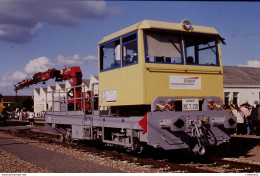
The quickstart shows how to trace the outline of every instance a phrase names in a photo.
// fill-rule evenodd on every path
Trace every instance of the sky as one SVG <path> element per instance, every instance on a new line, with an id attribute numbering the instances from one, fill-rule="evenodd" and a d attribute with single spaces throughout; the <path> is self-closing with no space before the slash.
<path id="1" fill-rule="evenodd" d="M 184 19 L 189 19 L 193 25 L 197 25 L 214 27 L 220 34 L 224 38 L 227 45 L 221 47 L 223 65 L 228 66 L 237 66 L 260 67 L 260 2 L 234 1 L 227 2 L 221 1 L 209 1 L 205 2 L 199 1 L 122 1 L 115 1 L 63 0 L 0 0 L 0 92 L 4 95 L 15 95 L 15 93 L 13 85 L 22 80 L 29 77 L 38 72 L 45 72 L 49 68 L 61 69 L 72 66 L 80 66 L 83 73 L 83 78 L 87 79 L 92 75 L 98 76 L 98 42 L 105 36 L 146 19 L 179 23 Z M 18 91 L 18 95 L 33 95 L 33 88 L 25 89 Z"/>

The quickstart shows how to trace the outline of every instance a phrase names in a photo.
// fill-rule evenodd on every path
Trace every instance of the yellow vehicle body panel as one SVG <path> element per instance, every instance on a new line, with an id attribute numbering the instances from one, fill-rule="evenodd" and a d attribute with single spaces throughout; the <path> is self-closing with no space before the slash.
<path id="1" fill-rule="evenodd" d="M 146 20 L 141 22 L 108 36 L 103 38 L 100 42 L 100 45 L 113 39 L 136 30 L 138 30 L 138 64 L 128 66 L 110 70 L 103 72 L 99 71 L 99 102 L 100 106 L 114 106 L 137 105 L 150 105 L 152 101 L 155 97 L 165 96 L 176 97 L 208 97 L 213 96 L 223 98 L 223 70 L 221 58 L 220 44 L 218 42 L 219 62 L 219 66 L 206 66 L 179 64 L 171 64 L 149 63 L 145 63 L 145 53 L 144 44 L 143 29 L 154 29 L 156 30 L 161 29 L 177 31 L 184 33 L 178 23 L 171 23 Z M 194 77 L 199 77 L 200 81 L 201 81 L 199 89 L 175 89 L 170 87 L 172 76 L 183 78 L 181 76 Z M 193 33 L 203 33 L 211 35 L 218 35 L 218 33 L 213 27 L 193 26 Z M 102 91 L 112 90 L 116 97 L 116 101 L 112 102 L 102 102 Z"/>
<path id="2" fill-rule="evenodd" d="M 148 68 L 151 68 L 145 72 L 145 104 L 150 104 L 155 97 L 163 96 L 180 97 L 207 97 L 214 96 L 223 98 L 223 73 L 222 68 L 218 67 L 210 70 L 203 68 L 196 68 L 199 66 L 192 66 L 183 68 L 175 69 L 171 70 L 171 69 L 165 67 L 165 65 L 159 64 L 161 65 L 156 64 L 157 68 L 153 69 L 156 66 L 154 65 Z M 196 77 L 200 77 L 201 81 L 201 89 L 192 89 L 194 88 L 189 89 L 189 87 L 181 89 L 170 89 L 170 76 L 181 77 L 179 78 L 186 77 L 191 78 Z"/>
<path id="3" fill-rule="evenodd" d="M 143 99 L 144 92 L 143 88 L 144 86 L 144 82 L 142 74 L 142 69 L 139 64 L 127 67 L 113 70 L 105 72 L 106 73 L 100 73 L 99 80 L 100 84 L 99 85 L 99 91 L 110 90 L 115 90 L 116 92 L 116 97 L 117 101 L 112 103 L 104 103 L 100 102 L 101 106 L 116 105 L 128 105 L 143 104 L 144 102 L 144 97 Z M 101 97 L 100 100 L 102 100 Z M 131 74 L 128 73 L 133 73 Z"/>

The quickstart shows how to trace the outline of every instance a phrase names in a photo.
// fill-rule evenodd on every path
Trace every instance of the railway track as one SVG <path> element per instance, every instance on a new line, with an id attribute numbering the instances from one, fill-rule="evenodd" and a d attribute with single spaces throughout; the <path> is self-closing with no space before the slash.
<path id="1" fill-rule="evenodd" d="M 169 172 L 192 173 L 232 173 L 260 173 L 260 165 L 245 163 L 238 162 L 225 160 L 218 158 L 204 157 L 200 157 L 192 155 L 179 152 L 171 152 L 158 150 L 154 152 L 154 149 L 143 154 L 138 154 L 128 153 L 120 151 L 115 151 L 115 149 L 111 147 L 105 147 L 99 143 L 87 142 L 80 142 L 76 144 L 69 142 L 59 142 L 60 135 L 45 132 L 33 129 L 23 129 L 19 130 L 6 130 L 5 132 L 15 136 L 40 141 L 38 142 L 51 143 L 60 145 L 78 150 L 82 152 L 89 152 L 103 157 L 107 157 L 128 162 L 133 162 L 139 165 L 148 165 L 154 168 L 159 168 L 163 172 Z"/>

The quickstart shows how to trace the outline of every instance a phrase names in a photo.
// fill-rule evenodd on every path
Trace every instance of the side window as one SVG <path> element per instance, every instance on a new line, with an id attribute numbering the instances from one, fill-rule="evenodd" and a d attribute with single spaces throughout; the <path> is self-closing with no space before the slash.
<path id="1" fill-rule="evenodd" d="M 137 35 L 136 33 L 129 36 L 123 37 L 122 42 L 123 54 L 123 58 L 122 62 L 123 66 L 134 64 L 136 64 L 138 62 L 137 41 Z"/>
<path id="2" fill-rule="evenodd" d="M 116 68 L 121 66 L 121 52 L 120 39 L 117 39 L 101 46 L 100 49 L 100 70 L 104 70 Z"/>
<path id="3" fill-rule="evenodd" d="M 229 101 L 230 92 L 224 92 L 224 96 L 225 100 L 224 98 L 225 103 L 224 101 L 225 105 L 229 105 L 230 104 Z"/>
<path id="4" fill-rule="evenodd" d="M 135 32 L 120 37 L 116 39 L 106 43 L 100 46 L 100 71 L 104 71 L 121 67 L 121 63 L 123 67 L 124 66 L 135 64 L 139 63 L 138 62 L 137 40 L 137 33 Z"/>
<path id="5" fill-rule="evenodd" d="M 186 60 L 186 64 L 189 65 L 202 65 L 215 66 L 219 66 L 218 53 L 217 47 L 217 43 L 214 38 L 208 38 L 200 36 L 185 36 L 185 42 Z"/>
<path id="6" fill-rule="evenodd" d="M 238 97 L 239 93 L 237 92 L 233 92 L 233 104 L 234 104 L 238 105 Z"/>

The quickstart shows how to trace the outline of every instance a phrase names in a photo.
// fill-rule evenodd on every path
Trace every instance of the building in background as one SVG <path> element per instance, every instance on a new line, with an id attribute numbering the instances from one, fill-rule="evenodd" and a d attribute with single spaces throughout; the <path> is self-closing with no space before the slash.
<path id="1" fill-rule="evenodd" d="M 224 104 L 228 105 L 233 104 L 241 105 L 242 104 L 247 103 L 254 106 L 260 102 L 260 68 L 250 67 L 225 66 L 224 67 Z"/>
<path id="2" fill-rule="evenodd" d="M 17 107 L 20 110 L 25 110 L 29 111 L 33 110 L 34 106 L 34 101 L 32 96 L 4 96 L 4 95 L 2 96 L 3 100 L 3 109 L 7 110 L 5 111 L 11 111 L 9 112 L 16 110 Z"/>

